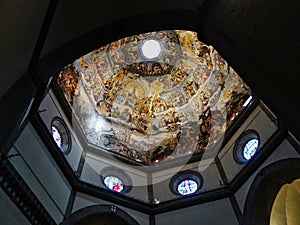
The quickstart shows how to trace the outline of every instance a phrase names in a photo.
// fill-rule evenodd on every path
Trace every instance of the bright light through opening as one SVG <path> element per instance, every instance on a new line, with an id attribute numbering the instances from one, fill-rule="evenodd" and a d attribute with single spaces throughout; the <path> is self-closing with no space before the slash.
<path id="1" fill-rule="evenodd" d="M 62 145 L 62 142 L 61 135 L 59 131 L 56 127 L 52 126 L 52 136 L 54 140 L 58 146 L 60 149 Z"/>
<path id="2" fill-rule="evenodd" d="M 177 192 L 178 190 L 179 194 L 183 195 L 187 195 L 195 193 L 198 189 L 198 185 L 196 181 L 187 179 L 188 180 L 183 180 L 177 187 Z"/>
<path id="3" fill-rule="evenodd" d="M 161 47 L 158 41 L 154 40 L 149 40 L 145 41 L 142 47 L 142 52 L 145 57 L 149 59 L 152 59 L 158 57 L 161 51 Z"/>
<path id="4" fill-rule="evenodd" d="M 248 141 L 244 148 L 243 152 L 243 156 L 246 160 L 250 160 L 256 152 L 258 148 L 258 139 L 252 139 Z"/>
<path id="5" fill-rule="evenodd" d="M 113 176 L 108 176 L 104 178 L 104 183 L 110 190 L 118 192 L 122 192 L 124 188 L 123 182 L 118 178 Z"/>
<path id="6" fill-rule="evenodd" d="M 249 97 L 245 102 L 243 105 L 244 107 L 248 105 L 252 99 L 252 96 L 249 96 Z"/>

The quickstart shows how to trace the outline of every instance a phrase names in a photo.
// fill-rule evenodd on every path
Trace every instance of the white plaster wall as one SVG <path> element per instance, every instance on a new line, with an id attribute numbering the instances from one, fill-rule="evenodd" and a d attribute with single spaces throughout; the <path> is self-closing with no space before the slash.
<path id="1" fill-rule="evenodd" d="M 202 204 L 173 211 L 161 214 L 155 216 L 156 221 L 156 225 L 201 225 L 199 224 L 208 225 L 238 225 L 238 222 L 236 218 L 229 199 L 223 199 L 221 200 L 215 201 Z"/>
<path id="2" fill-rule="evenodd" d="M 55 96 L 51 90 L 49 90 L 49 91 L 45 96 L 39 107 L 40 113 L 39 113 L 43 121 L 47 127 L 50 133 L 51 131 L 51 125 L 52 119 L 56 116 L 57 116 L 63 119 L 67 125 L 71 134 L 71 139 L 72 147 L 70 152 L 68 155 L 64 155 L 74 171 L 76 171 L 77 170 L 81 155 L 82 155 L 82 147 L 74 134 L 72 124 L 69 123 L 65 114 L 64 114 L 62 109 L 58 103 L 58 102 Z"/>
<path id="3" fill-rule="evenodd" d="M 149 216 L 146 214 L 121 206 L 105 201 L 101 199 L 95 198 L 91 196 L 80 193 L 77 193 L 76 196 L 74 203 L 74 206 L 72 212 L 74 212 L 78 210 L 89 206 L 96 205 L 107 204 L 116 206 L 120 208 L 125 211 L 131 216 L 141 225 L 149 225 Z"/>
<path id="4" fill-rule="evenodd" d="M 61 222 L 63 219 L 63 214 L 65 211 L 70 194 L 70 190 L 71 188 L 64 176 L 51 156 L 46 147 L 42 142 L 31 124 L 28 124 L 14 145 L 16 147 L 9 153 L 16 153 L 16 148 L 22 156 L 11 157 L 10 161 L 34 193 L 57 223 Z"/>
<path id="5" fill-rule="evenodd" d="M 105 188 L 101 181 L 100 176 L 101 170 L 108 167 L 115 167 L 123 170 L 130 178 L 133 184 L 132 189 L 129 193 L 124 193 L 124 194 L 141 201 L 148 202 L 147 176 L 146 173 L 128 165 L 121 163 L 118 161 L 106 159 L 100 157 L 93 154 L 87 153 L 85 160 L 84 165 L 80 179 L 88 183 L 94 184 L 96 186 L 103 188 Z"/>
<path id="6" fill-rule="evenodd" d="M 176 173 L 180 171 L 191 170 L 198 172 L 203 178 L 203 184 L 200 190 L 200 193 L 204 193 L 211 190 L 217 189 L 223 187 L 220 175 L 215 164 L 209 160 L 205 160 L 208 161 L 201 164 L 198 162 L 186 165 L 182 167 L 169 169 L 164 171 L 160 171 L 152 174 L 153 184 L 153 190 L 154 198 L 160 202 L 162 202 L 174 199 L 179 198 L 179 196 L 173 194 L 169 187 L 169 184 L 172 178 Z"/>
<path id="7" fill-rule="evenodd" d="M 224 170 L 229 182 L 233 180 L 236 175 L 243 169 L 246 164 L 238 164 L 235 160 L 233 156 L 233 151 L 235 142 L 240 135 L 246 130 L 253 129 L 257 131 L 260 137 L 260 149 L 267 141 L 277 130 L 277 126 L 273 122 L 262 109 L 258 106 L 245 122 L 241 126 L 224 147 L 220 152 L 218 156 L 223 166 Z"/>

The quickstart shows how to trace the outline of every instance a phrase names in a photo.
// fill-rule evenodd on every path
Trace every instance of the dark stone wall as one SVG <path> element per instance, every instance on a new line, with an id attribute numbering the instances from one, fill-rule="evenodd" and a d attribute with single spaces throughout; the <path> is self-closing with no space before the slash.
<path id="1" fill-rule="evenodd" d="M 0 154 L 6 154 L 22 130 L 26 122 L 21 126 L 21 123 L 32 98 L 37 94 L 38 88 L 33 79 L 31 75 L 27 72 L 0 98 L 0 147 Z"/>
<path id="2" fill-rule="evenodd" d="M 299 109 L 299 80 L 300 71 L 299 67 L 300 59 L 300 1 L 292 0 L 287 1 L 273 0 L 211 0 L 204 18 L 204 35 L 207 41 L 214 45 L 219 52 L 231 63 L 231 65 L 252 88 L 254 91 L 276 115 L 284 125 L 286 125 L 299 140 L 300 137 L 300 120 L 298 115 Z"/>

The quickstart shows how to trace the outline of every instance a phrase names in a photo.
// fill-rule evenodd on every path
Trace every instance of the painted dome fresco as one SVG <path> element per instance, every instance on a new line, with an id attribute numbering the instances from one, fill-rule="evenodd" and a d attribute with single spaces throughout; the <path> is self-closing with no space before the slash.
<path id="1" fill-rule="evenodd" d="M 83 56 L 65 67 L 58 76 L 57 82 L 71 109 L 74 117 L 80 126 L 88 143 L 100 151 L 113 152 L 142 164 L 149 165 L 157 163 L 161 161 L 208 151 L 223 137 L 227 128 L 251 97 L 251 90 L 212 46 L 206 45 L 198 40 L 197 33 L 191 31 L 175 30 L 145 33 L 124 38 L 95 50 Z"/>

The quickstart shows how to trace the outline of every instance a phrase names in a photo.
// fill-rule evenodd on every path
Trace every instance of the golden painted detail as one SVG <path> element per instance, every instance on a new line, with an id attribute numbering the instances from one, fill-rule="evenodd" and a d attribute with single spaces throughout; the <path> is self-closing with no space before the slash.
<path id="1" fill-rule="evenodd" d="M 78 86 L 78 82 L 79 74 L 75 71 L 73 66 L 71 65 L 70 65 L 66 67 L 65 68 L 59 75 L 58 78 L 58 82 L 61 89 L 64 94 L 64 95 L 68 102 L 72 105 L 74 96 L 77 92 Z"/>
<path id="2" fill-rule="evenodd" d="M 199 88 L 199 85 L 194 81 L 187 81 L 183 87 L 183 89 L 187 94 L 190 97 L 188 98 L 192 98 L 195 95 Z"/>
<path id="3" fill-rule="evenodd" d="M 205 45 L 197 39 L 197 34 L 189 31 L 162 31 L 148 33 L 125 38 L 98 49 L 80 58 L 63 70 L 60 74 L 57 81 L 70 105 L 87 138 L 88 142 L 105 150 L 112 151 L 142 163 L 147 164 L 156 163 L 166 158 L 170 159 L 187 155 L 191 153 L 204 151 L 210 143 L 214 143 L 223 135 L 227 127 L 243 107 L 244 103 L 251 93 L 249 89 L 235 72 L 217 52 L 213 47 Z M 144 41 L 150 39 L 154 39 L 159 41 L 162 47 L 162 52 L 153 62 L 143 58 L 140 47 Z"/>

